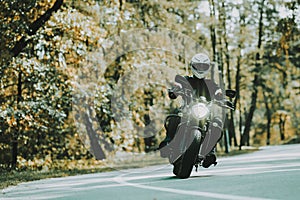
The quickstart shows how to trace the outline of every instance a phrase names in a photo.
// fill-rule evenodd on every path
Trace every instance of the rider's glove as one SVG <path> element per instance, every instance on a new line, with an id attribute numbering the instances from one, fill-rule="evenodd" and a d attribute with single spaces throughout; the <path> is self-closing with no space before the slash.
<path id="1" fill-rule="evenodd" d="M 177 97 L 177 96 L 173 90 L 172 89 L 168 89 L 168 92 L 169 98 L 174 99 L 178 98 Z"/>
<path id="2" fill-rule="evenodd" d="M 173 89 L 168 89 L 168 92 L 170 99 L 176 99 L 178 95 L 175 93 Z"/>
<path id="3" fill-rule="evenodd" d="M 215 99 L 219 101 L 223 100 L 223 94 L 221 89 L 220 89 L 216 90 L 216 91 L 214 95 Z"/>
<path id="4" fill-rule="evenodd" d="M 171 99 L 176 99 L 179 94 L 178 94 L 180 90 L 181 92 L 182 86 L 179 84 L 175 83 L 173 87 L 170 89 L 168 89 L 168 94 Z"/>

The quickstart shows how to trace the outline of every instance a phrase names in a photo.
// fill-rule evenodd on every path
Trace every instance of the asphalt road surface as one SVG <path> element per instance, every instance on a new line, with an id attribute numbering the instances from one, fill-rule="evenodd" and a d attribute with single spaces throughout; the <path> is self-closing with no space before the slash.
<path id="1" fill-rule="evenodd" d="M 194 171 L 189 179 L 178 179 L 173 176 L 171 165 L 161 165 L 138 169 L 83 175 L 71 177 L 47 179 L 20 184 L 16 186 L 4 189 L 0 194 L 0 199 L 6 200 L 41 199 L 64 199 L 81 200 L 85 199 L 114 200 L 161 200 L 170 199 L 174 200 L 211 199 L 226 199 L 230 200 L 241 199 L 249 200 L 270 199 L 282 199 L 286 200 L 293 199 L 300 199 L 300 145 L 288 145 L 264 147 L 259 151 L 253 153 L 218 159 L 218 165 L 208 169 L 200 168 L 197 173 Z"/>

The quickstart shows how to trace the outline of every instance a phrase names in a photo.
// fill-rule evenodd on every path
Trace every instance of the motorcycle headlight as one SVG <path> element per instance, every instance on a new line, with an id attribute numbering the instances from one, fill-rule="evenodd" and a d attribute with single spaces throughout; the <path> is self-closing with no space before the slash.
<path id="1" fill-rule="evenodd" d="M 207 117 L 208 117 L 209 113 L 209 110 L 207 106 L 205 105 L 207 104 L 202 103 L 198 103 L 194 105 L 193 105 L 191 110 L 192 112 L 193 117 L 199 120 L 201 120 Z"/>

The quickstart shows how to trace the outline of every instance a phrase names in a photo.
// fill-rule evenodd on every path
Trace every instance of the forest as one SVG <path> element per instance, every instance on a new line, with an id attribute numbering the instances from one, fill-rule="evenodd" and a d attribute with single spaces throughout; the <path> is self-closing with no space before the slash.
<path id="1" fill-rule="evenodd" d="M 153 153 L 165 136 L 163 125 L 165 117 L 172 109 L 180 104 L 179 100 L 173 101 L 168 98 L 167 90 L 173 82 L 176 74 L 190 75 L 189 62 L 194 54 L 204 51 L 208 53 L 218 70 L 212 78 L 224 87 L 236 90 L 237 94 L 233 100 L 236 110 L 227 112 L 223 138 L 218 145 L 218 151 L 228 152 L 233 149 L 241 149 L 247 146 L 279 145 L 299 140 L 300 126 L 300 0 L 295 0 L 159 0 L 30 0 L 0 0 L 1 31 L 0 44 L 0 170 L 17 169 L 49 170 L 60 168 L 78 168 L 104 161 L 119 155 Z"/>

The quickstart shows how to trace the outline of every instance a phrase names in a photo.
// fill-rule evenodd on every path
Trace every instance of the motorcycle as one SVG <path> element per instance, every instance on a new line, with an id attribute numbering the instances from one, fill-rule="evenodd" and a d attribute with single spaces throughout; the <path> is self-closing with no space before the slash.
<path id="1" fill-rule="evenodd" d="M 211 122 L 212 108 L 214 104 L 223 108 L 234 109 L 233 103 L 225 98 L 219 99 L 214 99 L 209 101 L 203 96 L 196 98 L 193 95 L 193 90 L 191 86 L 183 76 L 176 75 L 175 80 L 182 87 L 176 87 L 175 92 L 182 97 L 183 101 L 183 105 L 180 109 L 180 112 L 177 114 L 168 115 L 165 121 L 165 127 L 167 127 L 168 120 L 173 117 L 180 118 L 180 122 L 177 128 L 176 134 L 168 146 L 171 150 L 169 156 L 169 162 L 174 165 L 173 172 L 177 177 L 182 178 L 189 178 L 194 166 L 198 169 L 201 164 L 202 160 L 198 158 L 199 151 L 206 134 L 210 131 L 209 126 Z M 226 90 L 225 95 L 230 98 L 235 98 L 235 90 Z"/>

